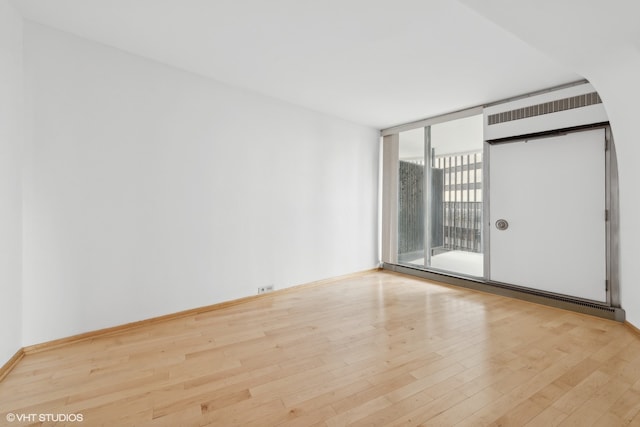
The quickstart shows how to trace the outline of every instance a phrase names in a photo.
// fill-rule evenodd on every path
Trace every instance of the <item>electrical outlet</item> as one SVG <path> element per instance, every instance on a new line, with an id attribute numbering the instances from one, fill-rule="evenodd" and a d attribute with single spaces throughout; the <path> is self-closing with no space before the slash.
<path id="1" fill-rule="evenodd" d="M 272 285 L 266 285 L 268 286 L 259 287 L 258 290 L 258 294 L 260 294 L 273 291 L 274 290 L 274 286 Z"/>

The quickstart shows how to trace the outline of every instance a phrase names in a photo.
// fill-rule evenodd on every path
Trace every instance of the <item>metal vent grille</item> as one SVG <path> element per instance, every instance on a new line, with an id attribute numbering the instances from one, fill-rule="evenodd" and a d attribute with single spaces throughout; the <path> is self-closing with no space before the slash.
<path id="1" fill-rule="evenodd" d="M 524 288 L 495 282 L 491 282 L 490 285 L 496 287 L 507 289 L 516 289 L 520 292 L 529 294 L 544 298 L 560 301 L 571 304 L 608 312 L 613 313 L 615 312 L 615 308 L 609 307 L 602 304 L 588 302 L 569 297 L 564 297 L 560 295 L 549 293 L 528 288 Z"/>
<path id="2" fill-rule="evenodd" d="M 493 125 L 521 119 L 573 109 L 603 103 L 597 92 L 590 93 L 562 99 L 539 104 L 499 113 L 493 114 L 488 116 L 488 125 Z"/>

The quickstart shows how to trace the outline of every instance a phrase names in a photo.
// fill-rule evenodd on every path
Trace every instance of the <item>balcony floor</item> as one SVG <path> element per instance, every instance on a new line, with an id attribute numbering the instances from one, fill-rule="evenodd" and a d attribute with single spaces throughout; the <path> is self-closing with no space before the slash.
<path id="1" fill-rule="evenodd" d="M 483 277 L 483 268 L 484 258 L 482 253 L 477 253 L 461 251 L 449 251 L 431 257 L 431 268 L 448 271 L 453 273 L 476 277 Z M 424 266 L 424 258 L 419 258 L 408 262 L 407 264 Z"/>

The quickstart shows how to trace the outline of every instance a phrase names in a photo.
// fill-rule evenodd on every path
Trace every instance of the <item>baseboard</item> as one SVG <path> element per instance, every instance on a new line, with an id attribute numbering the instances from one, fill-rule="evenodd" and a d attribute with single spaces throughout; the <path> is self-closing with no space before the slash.
<path id="1" fill-rule="evenodd" d="M 381 270 L 377 267 L 371 269 L 339 276 L 277 290 L 267 293 L 249 296 L 237 299 L 160 316 L 102 329 L 87 332 L 34 345 L 25 346 L 21 351 L 26 355 L 42 352 L 70 344 L 79 342 L 126 332 L 138 328 L 185 317 L 209 312 L 265 298 L 269 298 L 286 293 L 298 291 L 302 289 L 318 286 L 354 277 L 362 276 Z"/>
<path id="2" fill-rule="evenodd" d="M 23 349 L 21 347 L 4 365 L 0 366 L 0 381 L 2 381 L 24 356 L 25 354 Z"/>
<path id="3" fill-rule="evenodd" d="M 627 321 L 625 321 L 624 324 L 632 331 L 639 336 L 640 336 L 640 328 L 639 328 Z"/>

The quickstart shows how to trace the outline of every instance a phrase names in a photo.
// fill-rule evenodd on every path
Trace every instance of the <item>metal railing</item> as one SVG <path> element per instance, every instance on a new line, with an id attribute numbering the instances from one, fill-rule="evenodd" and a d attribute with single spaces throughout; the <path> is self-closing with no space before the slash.
<path id="1" fill-rule="evenodd" d="M 458 250 L 470 252 L 482 252 L 482 214 L 483 210 L 482 203 L 482 152 L 475 152 L 451 156 L 438 156 L 433 159 L 433 168 L 441 170 L 444 176 L 443 200 L 444 217 L 442 223 L 444 236 L 442 250 Z"/>
<path id="2" fill-rule="evenodd" d="M 482 202 L 444 202 L 444 241 L 443 248 L 446 250 L 458 250 L 478 253 L 482 252 Z"/>
<path id="3" fill-rule="evenodd" d="M 440 179 L 433 179 L 431 191 L 438 194 L 431 199 L 437 202 L 437 206 L 431 206 L 429 210 L 432 216 L 431 225 L 437 232 L 431 234 L 433 254 L 453 250 L 482 253 L 482 152 L 477 152 L 451 156 L 433 156 L 431 172 L 439 175 Z M 404 257 L 416 256 L 424 251 L 425 221 L 424 189 L 425 181 L 424 177 L 425 169 L 423 160 L 402 161 L 399 168 L 398 242 L 398 253 Z"/>

